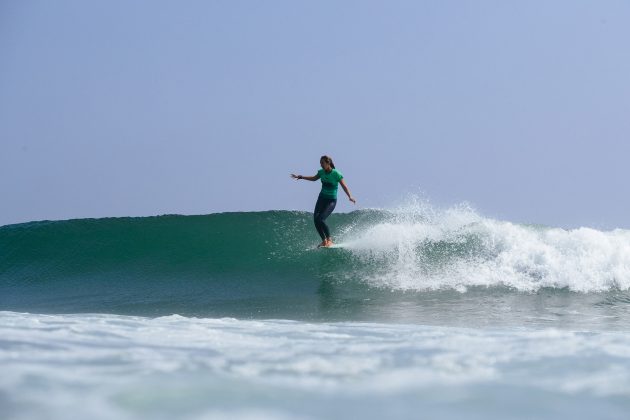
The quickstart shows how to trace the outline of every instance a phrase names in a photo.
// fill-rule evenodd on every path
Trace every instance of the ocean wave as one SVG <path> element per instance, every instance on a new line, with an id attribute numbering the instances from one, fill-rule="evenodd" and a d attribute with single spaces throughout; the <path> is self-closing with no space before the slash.
<path id="1" fill-rule="evenodd" d="M 246 316 L 255 316 L 255 311 L 273 298 L 276 306 L 289 305 L 320 308 L 322 299 L 371 299 L 378 290 L 387 292 L 468 291 L 483 288 L 528 294 L 548 289 L 581 293 L 630 291 L 630 231 L 620 229 L 606 231 L 584 228 L 568 230 L 551 227 L 526 225 L 483 217 L 465 204 L 440 211 L 426 203 L 412 200 L 410 204 L 390 210 L 374 209 L 332 215 L 329 221 L 340 249 L 321 250 L 314 246 L 318 242 L 310 213 L 293 211 L 225 213 L 197 216 L 166 215 L 157 217 L 89 219 L 36 222 L 0 227 L 0 309 L 14 310 L 52 308 L 56 312 L 93 311 L 136 313 L 129 308 L 144 308 L 142 313 L 176 312 L 182 308 L 218 308 L 231 302 L 246 302 Z"/>

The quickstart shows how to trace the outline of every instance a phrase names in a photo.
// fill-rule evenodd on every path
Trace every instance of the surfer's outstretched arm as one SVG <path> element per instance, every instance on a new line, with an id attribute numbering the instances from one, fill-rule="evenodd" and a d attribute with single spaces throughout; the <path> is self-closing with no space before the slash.
<path id="1" fill-rule="evenodd" d="M 352 196 L 350 192 L 343 179 L 342 178 L 339 182 L 342 187 L 344 191 L 347 195 L 349 199 L 352 203 L 356 204 L 356 201 Z"/>
<path id="2" fill-rule="evenodd" d="M 291 177 L 297 180 L 300 179 L 302 179 L 312 181 L 316 181 L 320 179 L 320 177 L 319 175 L 311 176 L 305 176 L 293 174 L 291 174 Z"/>

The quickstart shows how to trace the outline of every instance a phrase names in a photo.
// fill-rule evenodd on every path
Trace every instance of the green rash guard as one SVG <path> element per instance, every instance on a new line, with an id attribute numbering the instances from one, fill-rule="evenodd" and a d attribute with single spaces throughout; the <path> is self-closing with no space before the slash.
<path id="1" fill-rule="evenodd" d="M 332 199 L 337 199 L 337 194 L 339 181 L 344 178 L 343 177 L 342 173 L 333 168 L 330 173 L 326 173 L 324 169 L 320 169 L 317 173 L 322 183 L 322 188 L 320 194 L 321 197 Z"/>

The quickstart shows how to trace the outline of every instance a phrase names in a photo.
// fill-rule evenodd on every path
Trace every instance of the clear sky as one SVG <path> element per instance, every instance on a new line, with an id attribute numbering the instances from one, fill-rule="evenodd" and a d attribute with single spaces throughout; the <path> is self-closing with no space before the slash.
<path id="1" fill-rule="evenodd" d="M 354 208 L 341 193 L 338 211 L 394 205 L 410 193 L 422 193 L 440 207 L 468 201 L 484 215 L 510 221 L 565 226 L 630 227 L 630 1 L 530 1 L 421 1 L 110 1 L 42 1 L 0 0 L 0 225 L 33 220 L 286 209 L 312 210 L 320 185 L 288 178 L 291 172 L 314 175 L 321 154 L 331 154 L 359 203 Z"/>

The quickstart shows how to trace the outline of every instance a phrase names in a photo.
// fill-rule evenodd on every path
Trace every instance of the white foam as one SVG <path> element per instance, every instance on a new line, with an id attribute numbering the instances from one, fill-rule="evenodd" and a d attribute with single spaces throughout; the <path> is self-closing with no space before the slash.
<path id="1" fill-rule="evenodd" d="M 489 393 L 498 398 L 510 388 L 525 392 L 561 394 L 577 405 L 585 398 L 630 397 L 630 335 L 626 333 L 586 333 L 552 330 L 487 330 L 424 326 L 357 323 L 316 324 L 287 321 L 240 321 L 232 319 L 192 319 L 176 316 L 153 319 L 107 315 L 46 316 L 0 312 L 0 393 L 21 418 L 36 418 L 45 413 L 47 418 L 66 418 L 69 406 L 77 417 L 112 418 L 137 418 L 156 417 L 204 418 L 231 414 L 245 418 L 269 415 L 275 418 L 341 415 L 346 411 L 377 417 L 378 411 L 371 412 L 365 401 L 397 401 L 402 404 L 410 393 L 416 395 L 415 404 L 434 404 L 440 393 L 455 399 L 454 389 L 476 401 Z"/>
<path id="2" fill-rule="evenodd" d="M 348 231 L 342 239 L 346 248 L 362 261 L 377 267 L 372 274 L 362 278 L 375 285 L 397 289 L 418 290 L 449 288 L 464 291 L 469 286 L 506 286 L 525 291 L 534 291 L 543 287 L 564 288 L 580 292 L 593 292 L 615 289 L 630 290 L 630 231 L 620 229 L 604 232 L 589 228 L 568 230 L 516 224 L 482 217 L 469 207 L 461 206 L 441 211 L 432 208 L 425 203 L 413 202 L 391 212 L 391 219 L 371 225 L 366 229 Z"/>

